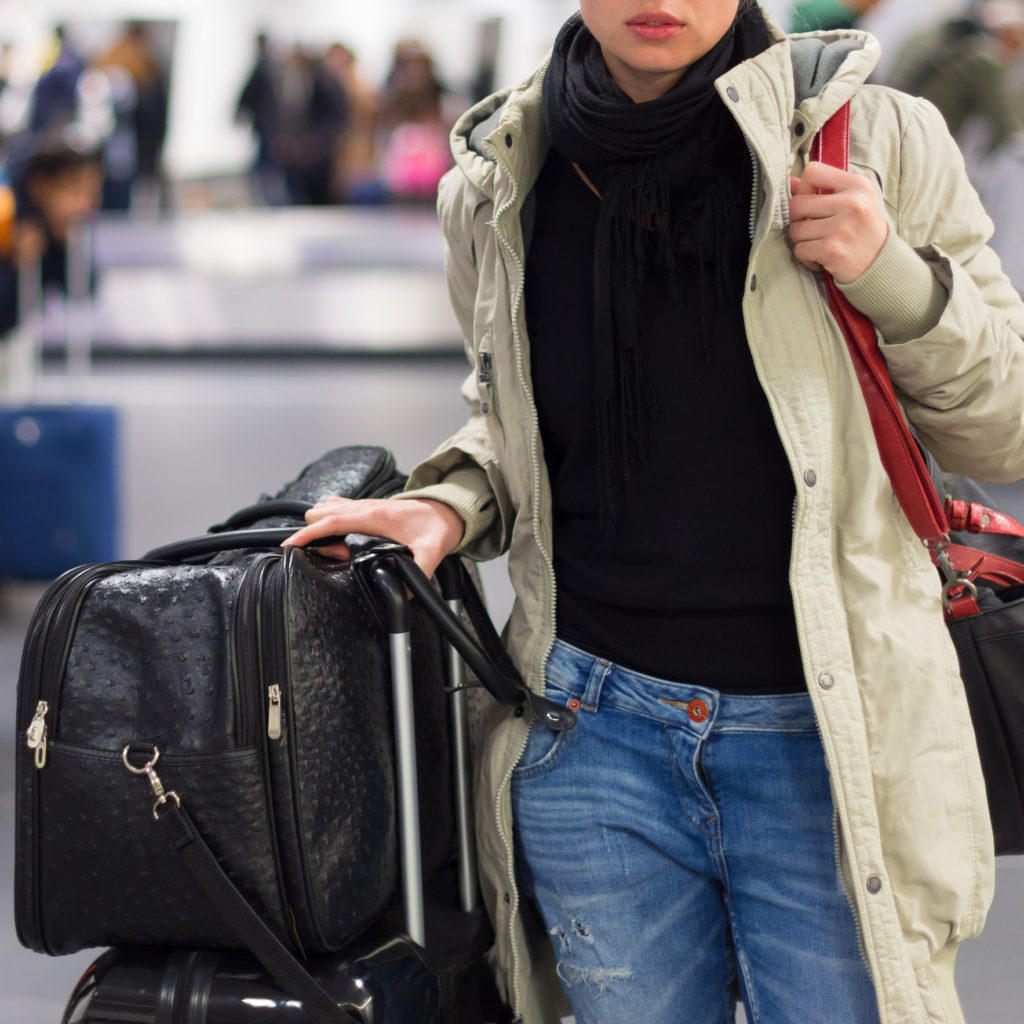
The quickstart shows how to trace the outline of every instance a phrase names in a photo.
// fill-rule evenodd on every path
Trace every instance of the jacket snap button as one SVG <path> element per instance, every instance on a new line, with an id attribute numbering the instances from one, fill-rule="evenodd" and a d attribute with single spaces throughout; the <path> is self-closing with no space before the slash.
<path id="1" fill-rule="evenodd" d="M 877 876 L 872 875 L 867 880 L 867 884 L 866 886 L 869 893 L 876 894 L 880 892 L 882 888 L 882 880 Z"/>
<path id="2" fill-rule="evenodd" d="M 829 672 L 819 674 L 818 680 L 820 687 L 826 690 L 831 690 L 835 684 L 834 678 Z"/>
<path id="3" fill-rule="evenodd" d="M 726 91 L 728 98 L 734 102 L 738 102 L 739 98 L 739 94 L 735 87 L 729 86 Z"/>
<path id="4" fill-rule="evenodd" d="M 485 415 L 489 414 L 490 409 L 489 405 L 486 401 L 481 404 L 481 412 Z"/>
<path id="5" fill-rule="evenodd" d="M 749 287 L 751 292 L 755 292 L 757 288 L 757 277 L 755 273 L 751 278 Z"/>
<path id="6" fill-rule="evenodd" d="M 817 476 L 814 470 L 809 469 L 804 474 L 803 479 L 807 486 L 814 487 L 817 482 Z"/>
<path id="7" fill-rule="evenodd" d="M 507 891 L 504 895 L 503 899 L 506 904 L 510 904 L 511 900 L 510 894 Z"/>
<path id="8" fill-rule="evenodd" d="M 794 128 L 794 132 L 798 137 L 802 137 L 805 131 L 805 125 L 802 123 L 797 123 Z"/>
<path id="9" fill-rule="evenodd" d="M 709 716 L 709 708 L 706 702 L 700 699 L 695 699 L 688 704 L 687 708 L 687 712 L 692 721 L 699 723 L 705 722 Z"/>
<path id="10" fill-rule="evenodd" d="M 511 134 L 506 133 L 504 140 L 506 147 L 511 148 L 513 144 L 513 140 Z"/>

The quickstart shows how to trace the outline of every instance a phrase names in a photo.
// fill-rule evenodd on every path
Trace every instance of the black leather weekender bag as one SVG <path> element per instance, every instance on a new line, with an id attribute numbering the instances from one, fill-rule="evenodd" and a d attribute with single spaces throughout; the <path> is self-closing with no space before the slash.
<path id="1" fill-rule="evenodd" d="M 162 787 L 182 796 L 196 829 L 244 900 L 284 943 L 300 955 L 338 950 L 396 898 L 400 881 L 388 637 L 353 562 L 335 562 L 306 550 L 279 547 L 280 538 L 302 523 L 300 503 L 337 493 L 352 497 L 388 494 L 402 485 L 389 454 L 378 448 L 343 448 L 327 454 L 275 498 L 243 511 L 209 534 L 129 562 L 81 566 L 55 580 L 36 609 L 25 644 L 18 693 L 16 924 L 22 944 L 50 955 L 105 945 L 240 947 L 239 935 L 199 887 L 152 819 L 160 816 Z M 446 651 L 428 608 L 435 595 L 420 578 L 421 598 L 410 605 L 423 871 L 428 878 L 452 853 L 453 817 L 444 683 Z M 529 699 L 512 672 L 498 699 L 520 704 Z M 256 551 L 231 546 L 255 535 Z"/>

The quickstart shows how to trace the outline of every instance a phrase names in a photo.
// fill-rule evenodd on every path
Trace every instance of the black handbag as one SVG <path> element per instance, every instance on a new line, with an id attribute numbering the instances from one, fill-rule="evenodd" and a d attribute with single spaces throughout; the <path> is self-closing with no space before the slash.
<path id="1" fill-rule="evenodd" d="M 983 573 L 974 572 L 978 613 L 947 620 L 957 653 L 980 753 L 998 854 L 1024 854 L 1024 679 L 1021 674 L 1024 663 L 1024 571 L 1024 526 L 999 509 L 997 503 L 975 480 L 942 472 L 929 456 L 928 464 L 951 526 L 950 540 L 962 552 L 978 552 L 965 560 L 986 560 Z"/>
<path id="2" fill-rule="evenodd" d="M 965 478 L 943 475 L 934 464 L 929 467 L 904 418 L 871 322 L 852 306 L 827 274 L 823 275 L 830 306 L 844 336 L 860 382 L 882 460 L 896 496 L 914 530 L 930 552 L 940 575 L 946 619 L 957 653 L 983 771 L 997 854 L 1024 854 L 1024 644 L 1024 526 L 998 510 L 977 484 Z M 846 170 L 847 165 L 850 109 L 848 103 L 821 129 L 810 156 Z"/>
<path id="3" fill-rule="evenodd" d="M 442 634 L 454 644 L 493 696 L 560 729 L 572 726 L 573 714 L 528 692 L 504 651 L 462 564 L 449 558 L 445 575 L 459 581 L 476 636 L 453 613 L 401 547 L 380 540 L 348 538 L 356 556 L 343 563 L 279 544 L 300 525 L 308 502 L 334 493 L 354 497 L 392 493 L 403 483 L 387 451 L 348 447 L 327 454 L 278 495 L 242 511 L 205 535 L 157 549 L 141 560 L 82 566 L 60 576 L 42 597 L 29 626 L 19 678 L 15 911 L 21 943 L 50 955 L 107 945 L 251 948 L 288 987 L 304 983 L 297 957 L 340 949 L 396 900 L 402 870 L 395 799 L 398 784 L 388 664 L 391 606 L 371 579 L 386 568 L 417 596 L 407 608 L 414 688 L 423 874 L 428 877 L 452 856 L 453 818 Z M 336 1021 L 326 1000 L 320 1019 Z"/>

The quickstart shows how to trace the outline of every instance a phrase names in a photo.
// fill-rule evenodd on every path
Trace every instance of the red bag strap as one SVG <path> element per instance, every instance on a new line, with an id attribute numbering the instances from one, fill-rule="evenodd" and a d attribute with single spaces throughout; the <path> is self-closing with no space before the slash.
<path id="1" fill-rule="evenodd" d="M 916 533 L 932 551 L 941 550 L 948 542 L 949 528 L 943 507 L 921 454 L 904 418 L 871 322 L 864 314 L 854 308 L 838 288 L 830 274 L 823 272 L 829 303 L 846 341 L 863 392 L 882 461 L 896 496 Z M 812 145 L 811 158 L 844 170 L 848 169 L 848 153 L 850 129 L 850 104 L 848 101 L 823 127 Z"/>
<path id="2" fill-rule="evenodd" d="M 843 334 L 864 395 L 882 461 L 898 501 L 944 577 L 943 600 L 949 617 L 956 618 L 979 613 L 973 580 L 983 577 L 1005 585 L 1024 583 L 1024 567 L 1020 563 L 968 547 L 950 544 L 950 522 L 955 529 L 1024 537 L 1024 527 L 1010 517 L 977 504 L 951 500 L 942 505 L 922 455 L 906 423 L 870 320 L 850 304 L 828 273 L 822 271 L 830 306 Z M 850 127 L 850 105 L 849 101 L 825 124 L 812 144 L 810 158 L 846 170 L 848 166 Z"/>
<path id="3" fill-rule="evenodd" d="M 955 499 L 947 499 L 945 503 L 945 513 L 951 529 L 955 531 L 965 531 L 978 534 L 994 534 L 1024 538 L 1024 526 L 1006 514 L 974 502 L 967 502 Z"/>

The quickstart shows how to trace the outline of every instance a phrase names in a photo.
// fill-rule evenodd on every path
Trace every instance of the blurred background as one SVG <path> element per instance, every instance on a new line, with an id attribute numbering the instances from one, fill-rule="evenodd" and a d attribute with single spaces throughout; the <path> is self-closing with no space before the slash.
<path id="1" fill-rule="evenodd" d="M 134 0 L 0 0 L 0 687 L 0 876 L 12 877 L 14 699 L 23 630 L 46 582 L 71 564 L 139 555 L 160 543 L 195 534 L 295 477 L 303 465 L 336 445 L 371 443 L 391 448 L 406 470 L 461 424 L 462 342 L 447 300 L 433 205 L 437 181 L 449 165 L 447 131 L 467 104 L 530 73 L 575 5 L 567 0 Z M 993 243 L 1018 289 L 1024 284 L 1024 0 L 767 0 L 763 5 L 790 30 L 858 26 L 876 34 L 884 49 L 874 80 L 926 96 L 939 106 L 960 143 L 969 172 L 997 224 Z M 1010 970 L 1024 934 L 1024 872 L 1019 858 L 1001 861 L 997 903 L 984 938 L 964 950 L 960 977 L 969 1021 L 1019 1022 L 1019 989 Z M 9 886 L 0 887 L 0 1007 L 6 1021 L 53 1022 L 91 953 L 51 962 L 19 948 L 10 921 Z M 500 561 L 483 569 L 489 603 L 500 624 L 512 598 Z M 999 500 L 1024 517 L 1024 496 L 1017 486 L 995 489 Z"/>

